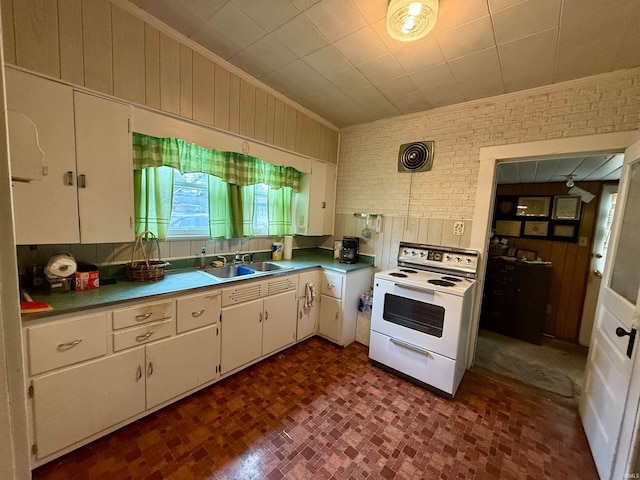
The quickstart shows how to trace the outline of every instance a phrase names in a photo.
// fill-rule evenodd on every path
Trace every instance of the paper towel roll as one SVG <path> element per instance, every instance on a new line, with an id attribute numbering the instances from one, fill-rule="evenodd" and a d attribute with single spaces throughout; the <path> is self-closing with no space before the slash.
<path id="1" fill-rule="evenodd" d="M 70 253 L 64 252 L 52 256 L 45 267 L 44 271 L 47 277 L 67 277 L 73 275 L 77 269 L 77 264 L 73 256 Z"/>
<path id="2" fill-rule="evenodd" d="M 291 236 L 286 236 L 284 237 L 283 258 L 285 260 L 290 260 L 292 257 L 293 237 Z"/>

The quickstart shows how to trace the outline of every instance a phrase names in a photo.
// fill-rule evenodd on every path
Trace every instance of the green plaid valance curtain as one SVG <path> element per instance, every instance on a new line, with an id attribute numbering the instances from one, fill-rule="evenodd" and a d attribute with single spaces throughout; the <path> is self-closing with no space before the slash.
<path id="1" fill-rule="evenodd" d="M 135 226 L 136 234 L 149 230 L 162 240 L 167 238 L 172 212 L 174 172 L 189 173 L 209 173 L 208 189 L 209 205 L 209 234 L 211 238 L 237 238 L 253 235 L 254 201 L 254 185 L 263 184 L 269 186 L 268 203 L 268 235 L 289 235 L 292 229 L 290 208 L 292 193 L 299 190 L 301 172 L 291 167 L 277 166 L 250 156 L 234 152 L 225 152 L 201 147 L 176 138 L 159 138 L 133 132 L 134 189 Z"/>
<path id="2" fill-rule="evenodd" d="M 209 174 L 219 178 L 230 185 L 246 186 L 258 184 L 265 184 L 274 189 L 289 187 L 295 192 L 299 192 L 300 172 L 292 167 L 278 166 L 248 155 L 235 152 L 227 152 L 205 148 L 195 144 L 191 144 L 177 138 L 159 138 L 133 132 L 133 153 L 134 169 L 139 170 L 152 167 L 169 166 L 178 170 L 182 173 L 200 172 Z"/>

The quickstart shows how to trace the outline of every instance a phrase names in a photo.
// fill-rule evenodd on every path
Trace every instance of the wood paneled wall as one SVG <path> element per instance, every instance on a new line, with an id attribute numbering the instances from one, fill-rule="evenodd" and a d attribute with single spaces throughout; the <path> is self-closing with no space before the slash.
<path id="1" fill-rule="evenodd" d="M 5 62 L 132 102 L 144 105 L 295 152 L 333 163 L 337 162 L 338 132 L 330 128 L 279 98 L 242 78 L 176 39 L 164 33 L 107 0 L 1 0 Z"/>
<path id="2" fill-rule="evenodd" d="M 591 258 L 592 242 L 598 205 L 603 182 L 579 182 L 579 187 L 597 196 L 590 203 L 582 203 L 581 219 L 578 243 L 573 243 L 525 238 L 509 238 L 509 245 L 518 249 L 536 250 L 543 260 L 552 262 L 552 274 L 548 300 L 550 307 L 544 322 L 544 332 L 562 340 L 578 343 L 579 332 Z M 567 195 L 567 188 L 564 183 L 498 185 L 497 195 Z M 580 238 L 586 238 L 586 245 L 580 247 Z"/>

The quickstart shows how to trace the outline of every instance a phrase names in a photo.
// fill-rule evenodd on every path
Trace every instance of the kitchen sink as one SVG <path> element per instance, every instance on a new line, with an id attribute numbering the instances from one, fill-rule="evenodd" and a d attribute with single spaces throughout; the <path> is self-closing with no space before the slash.
<path id="1" fill-rule="evenodd" d="M 289 269 L 293 267 L 283 266 L 267 261 L 263 261 L 265 262 L 260 262 L 250 263 L 245 266 L 256 271 L 264 272 L 269 271 L 275 271 Z"/>
<path id="2" fill-rule="evenodd" d="M 270 262 L 253 262 L 255 263 L 241 264 L 233 264 L 220 267 L 210 267 L 205 269 L 204 271 L 209 274 L 219 278 L 232 278 L 262 273 L 265 272 L 273 272 L 293 268 L 283 266 Z"/>

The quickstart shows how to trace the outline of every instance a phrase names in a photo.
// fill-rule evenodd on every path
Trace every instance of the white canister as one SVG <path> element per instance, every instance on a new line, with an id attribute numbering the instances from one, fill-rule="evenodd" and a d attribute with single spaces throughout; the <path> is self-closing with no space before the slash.
<path id="1" fill-rule="evenodd" d="M 292 259 L 293 237 L 291 236 L 285 236 L 284 238 L 283 253 L 283 259 L 286 260 L 290 260 Z"/>
<path id="2" fill-rule="evenodd" d="M 282 260 L 283 252 L 283 246 L 282 242 L 274 242 L 272 245 L 272 259 L 275 260 Z"/>

